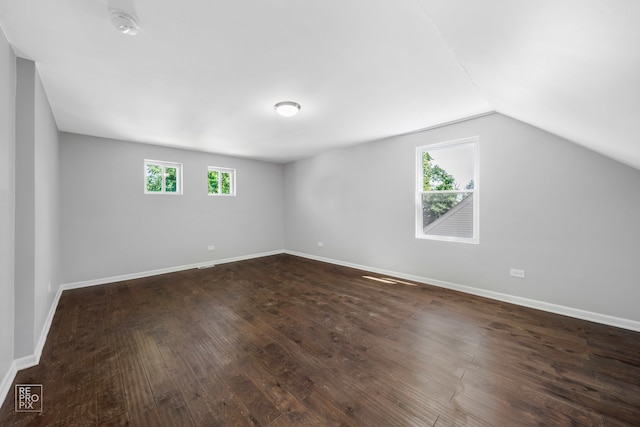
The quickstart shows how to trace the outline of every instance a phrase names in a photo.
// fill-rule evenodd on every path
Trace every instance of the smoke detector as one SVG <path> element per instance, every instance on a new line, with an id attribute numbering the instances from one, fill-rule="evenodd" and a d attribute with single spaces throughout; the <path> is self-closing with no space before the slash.
<path id="1" fill-rule="evenodd" d="M 111 11 L 111 21 L 115 28 L 119 31 L 124 34 L 131 35 L 135 35 L 139 32 L 139 27 L 137 19 L 130 15 L 122 11 Z"/>

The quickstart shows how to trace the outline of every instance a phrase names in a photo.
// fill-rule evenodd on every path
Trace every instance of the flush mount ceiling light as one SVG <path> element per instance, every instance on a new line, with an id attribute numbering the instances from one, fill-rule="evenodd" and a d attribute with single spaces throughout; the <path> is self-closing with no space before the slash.
<path id="1" fill-rule="evenodd" d="M 134 35 L 138 34 L 139 26 L 136 18 L 122 11 L 111 11 L 111 21 L 115 28 L 119 31 L 124 34 L 130 35 Z"/>
<path id="2" fill-rule="evenodd" d="M 301 108 L 301 107 L 298 103 L 290 101 L 283 101 L 275 104 L 274 108 L 278 114 L 282 116 L 287 117 L 293 116 L 297 114 Z"/>

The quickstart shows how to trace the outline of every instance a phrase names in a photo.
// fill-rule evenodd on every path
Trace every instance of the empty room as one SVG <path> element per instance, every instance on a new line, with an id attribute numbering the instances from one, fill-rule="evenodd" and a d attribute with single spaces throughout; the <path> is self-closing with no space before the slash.
<path id="1" fill-rule="evenodd" d="M 304 1 L 0 0 L 0 426 L 43 426 L 636 426 L 640 423 L 640 2 L 633 0 L 484 0 Z"/>

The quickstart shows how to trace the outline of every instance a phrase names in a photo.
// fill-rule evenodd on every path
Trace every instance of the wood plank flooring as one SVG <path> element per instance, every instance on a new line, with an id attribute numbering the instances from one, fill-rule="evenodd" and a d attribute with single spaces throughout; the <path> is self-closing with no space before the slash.
<path id="1" fill-rule="evenodd" d="M 424 285 L 384 283 L 364 277 L 380 275 L 285 255 L 279 255 L 218 266 L 63 292 L 39 366 L 18 372 L 16 384 L 43 384 L 43 414 L 15 413 L 13 388 L 0 410 L 0 426 L 194 426 L 468 426 L 573 425 L 640 426 L 640 334 Z"/>

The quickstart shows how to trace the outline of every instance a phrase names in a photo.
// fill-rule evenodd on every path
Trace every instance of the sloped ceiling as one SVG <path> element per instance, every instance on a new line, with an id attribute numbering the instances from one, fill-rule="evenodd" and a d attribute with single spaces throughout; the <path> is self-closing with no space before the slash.
<path id="1" fill-rule="evenodd" d="M 549 131 L 634 167 L 640 169 L 640 0 L 481 0 L 419 0 L 429 17 L 434 23 L 484 98 L 496 111 Z"/>
<path id="2" fill-rule="evenodd" d="M 0 24 L 17 54 L 35 60 L 60 130 L 64 131 L 283 162 L 338 147 L 404 133 L 495 110 L 547 130 L 640 169 L 640 2 L 633 0 L 393 0 L 308 1 L 290 0 L 178 1 L 137 0 L 0 0 Z M 109 22 L 109 9 L 121 9 L 138 17 L 142 29 L 136 37 L 119 34 Z M 302 104 L 301 114 L 289 119 L 275 115 L 273 104 L 288 99 Z"/>

